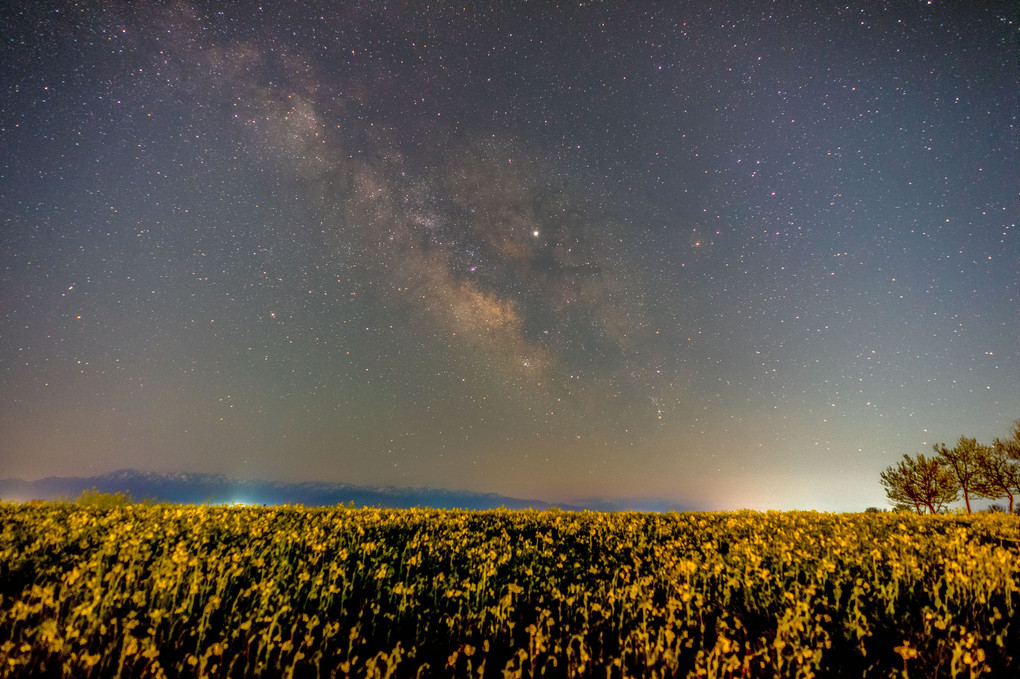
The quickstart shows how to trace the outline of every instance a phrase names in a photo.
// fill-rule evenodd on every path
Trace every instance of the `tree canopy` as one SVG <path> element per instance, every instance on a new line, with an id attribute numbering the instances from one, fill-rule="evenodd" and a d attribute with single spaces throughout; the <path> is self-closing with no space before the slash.
<path id="1" fill-rule="evenodd" d="M 904 454 L 902 460 L 896 465 L 885 470 L 881 475 L 882 483 L 886 490 L 888 496 L 896 509 L 907 509 L 912 508 L 920 514 L 926 509 L 933 514 L 943 511 L 947 505 L 955 501 L 958 495 L 958 485 L 949 470 L 936 458 L 927 458 L 921 453 L 913 457 Z"/>
<path id="2" fill-rule="evenodd" d="M 897 510 L 913 510 L 920 514 L 941 512 L 962 496 L 967 512 L 972 513 L 971 498 L 1008 499 L 1010 514 L 1014 511 L 1016 497 L 1020 492 L 1020 418 L 1012 424 L 1009 437 L 1004 439 L 996 438 L 992 445 L 979 444 L 975 438 L 961 437 L 952 449 L 941 443 L 933 446 L 935 455 L 929 458 L 922 454 L 903 455 L 903 459 L 881 472 L 881 482 L 889 499 Z"/>

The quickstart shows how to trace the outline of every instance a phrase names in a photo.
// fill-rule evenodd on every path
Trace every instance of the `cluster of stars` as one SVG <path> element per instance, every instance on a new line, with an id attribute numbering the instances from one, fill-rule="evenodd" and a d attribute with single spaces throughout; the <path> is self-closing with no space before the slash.
<path id="1" fill-rule="evenodd" d="M 57 5 L 10 11 L 0 135 L 9 154 L 0 169 L 0 205 L 6 236 L 0 246 L 0 439 L 8 442 L 2 466 L 27 477 L 97 467 L 171 467 L 178 460 L 224 472 L 242 458 L 247 473 L 528 493 L 534 478 L 558 498 L 604 493 L 664 494 L 724 507 L 729 479 L 810 464 L 827 483 L 849 468 L 863 505 L 880 503 L 875 471 L 916 444 L 919 426 L 988 438 L 1016 417 L 1016 230 L 1009 201 L 1018 167 L 1009 139 L 1012 21 L 1006 5 L 815 8 L 704 4 L 492 7 L 262 7 L 255 13 L 225 8 Z"/>

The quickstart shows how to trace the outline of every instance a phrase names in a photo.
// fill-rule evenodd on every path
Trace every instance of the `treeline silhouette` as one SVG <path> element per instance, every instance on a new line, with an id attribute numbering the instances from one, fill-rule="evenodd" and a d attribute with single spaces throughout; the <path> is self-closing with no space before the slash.
<path id="1" fill-rule="evenodd" d="M 949 448 L 943 443 L 933 445 L 933 453 L 930 457 L 923 454 L 903 455 L 903 459 L 881 472 L 881 482 L 895 510 L 913 510 L 920 514 L 945 512 L 949 505 L 962 499 L 968 514 L 972 513 L 971 499 L 1008 499 L 1008 513 L 1015 513 L 1015 497 L 1020 494 L 1020 418 L 1012 424 L 1010 434 L 1005 438 L 997 438 L 989 445 L 978 443 L 976 439 L 961 436 L 954 448 Z"/>

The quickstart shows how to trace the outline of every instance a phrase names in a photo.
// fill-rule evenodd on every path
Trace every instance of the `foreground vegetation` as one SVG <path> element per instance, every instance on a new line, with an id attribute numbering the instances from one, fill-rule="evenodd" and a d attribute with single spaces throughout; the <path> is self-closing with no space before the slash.
<path id="1" fill-rule="evenodd" d="M 269 508 L 148 505 L 0 504 L 0 676 L 134 677 L 383 676 L 587 677 L 890 676 L 931 677 L 1015 676 L 1020 663 L 1017 622 L 1020 521 L 1009 515 L 921 516 L 907 514 L 725 513 L 668 514 Z"/>

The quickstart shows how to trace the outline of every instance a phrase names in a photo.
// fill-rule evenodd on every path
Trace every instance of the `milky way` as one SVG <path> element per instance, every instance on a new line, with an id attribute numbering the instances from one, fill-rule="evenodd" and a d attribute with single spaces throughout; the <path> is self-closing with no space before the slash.
<path id="1" fill-rule="evenodd" d="M 990 441 L 1020 415 L 1017 309 L 1015 18 L 1008 3 L 876 6 L 510 3 L 462 7 L 367 3 L 333 6 L 186 4 L 146 6 L 52 2 L 4 9 L 0 274 L 0 476 L 81 475 L 125 468 L 224 472 L 242 477 L 444 487 L 573 502 L 592 497 L 659 498 L 678 506 L 849 509 L 884 504 L 877 473 L 900 456 L 964 434 Z"/>

